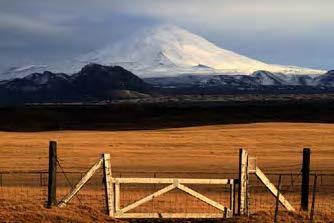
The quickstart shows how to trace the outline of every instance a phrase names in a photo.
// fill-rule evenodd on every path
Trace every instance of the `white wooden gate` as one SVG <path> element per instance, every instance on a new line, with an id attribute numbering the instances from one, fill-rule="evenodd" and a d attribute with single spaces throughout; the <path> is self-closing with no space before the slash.
<path id="1" fill-rule="evenodd" d="M 102 156 L 83 177 L 76 185 L 58 204 L 59 207 L 65 207 L 66 205 L 84 185 L 96 171 L 98 168 L 103 167 L 104 173 L 106 201 L 108 215 L 115 218 L 229 218 L 233 216 L 235 200 L 235 186 L 239 181 L 236 179 L 201 179 L 181 178 L 183 179 L 175 178 L 133 178 L 113 177 L 110 165 L 110 154 L 103 154 Z M 213 207 L 217 209 L 219 213 L 160 213 L 156 212 L 148 213 L 138 213 L 128 212 L 135 208 L 160 196 L 174 189 L 178 189 Z M 153 193 L 122 208 L 120 208 L 120 202 L 121 184 L 163 184 L 167 186 Z M 192 189 L 188 186 L 189 184 L 194 185 L 230 185 L 230 203 L 228 208 L 200 193 Z"/>
<path id="2" fill-rule="evenodd" d="M 114 202 L 111 203 L 110 212 L 110 216 L 117 218 L 228 218 L 233 216 L 232 212 L 234 203 L 233 199 L 234 193 L 234 179 L 194 179 L 186 178 L 182 179 L 172 178 L 112 178 L 112 184 L 114 184 L 114 196 L 110 196 L 114 198 Z M 157 212 L 149 213 L 129 213 L 129 211 L 151 200 L 174 189 L 178 189 L 219 210 L 219 213 L 155 213 Z M 126 206 L 127 207 L 120 208 L 120 184 L 168 184 L 165 187 L 137 201 Z M 192 189 L 185 184 L 189 184 L 214 185 L 224 185 L 228 184 L 231 185 L 231 190 L 230 209 L 217 202 Z M 114 207 L 111 205 L 114 204 Z"/>
<path id="3" fill-rule="evenodd" d="M 231 218 L 236 212 L 240 215 L 248 214 L 248 203 L 249 199 L 248 186 L 249 173 L 255 174 L 274 196 L 277 196 L 277 189 L 269 180 L 256 164 L 256 160 L 248 156 L 247 150 L 240 149 L 239 166 L 239 179 L 217 179 L 165 178 L 133 178 L 113 177 L 110 165 L 110 154 L 102 154 L 102 156 L 83 177 L 67 195 L 59 202 L 58 207 L 65 207 L 67 204 L 99 168 L 103 167 L 105 188 L 105 195 L 108 215 L 114 218 Z M 219 213 L 160 213 L 156 212 L 146 213 L 134 213 L 130 211 L 145 203 L 174 189 L 178 189 L 213 207 L 217 209 Z M 120 202 L 121 184 L 161 184 L 168 185 L 163 188 L 122 208 L 120 206 Z M 198 192 L 190 188 L 189 185 L 230 185 L 230 203 L 228 208 Z M 289 211 L 296 211 L 280 193 L 279 198 L 280 203 Z M 235 193 L 236 185 L 238 185 L 238 210 L 236 211 L 235 205 L 236 199 Z"/>

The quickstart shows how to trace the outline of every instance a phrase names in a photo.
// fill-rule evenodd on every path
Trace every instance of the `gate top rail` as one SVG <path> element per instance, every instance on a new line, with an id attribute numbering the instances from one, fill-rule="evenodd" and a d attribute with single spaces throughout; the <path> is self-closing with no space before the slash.
<path id="1" fill-rule="evenodd" d="M 237 179 L 203 179 L 183 178 L 114 178 L 113 176 L 112 181 L 113 183 L 117 183 L 138 184 L 172 184 L 176 182 L 183 184 L 232 184 L 237 183 L 240 181 Z"/>

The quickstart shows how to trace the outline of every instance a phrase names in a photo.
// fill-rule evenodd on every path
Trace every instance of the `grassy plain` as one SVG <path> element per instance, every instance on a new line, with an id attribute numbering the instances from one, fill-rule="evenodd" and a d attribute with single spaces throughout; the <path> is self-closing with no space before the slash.
<path id="1" fill-rule="evenodd" d="M 238 160 L 238 148 L 246 148 L 251 155 L 257 157 L 259 166 L 266 171 L 285 172 L 293 171 L 297 173 L 300 169 L 302 148 L 307 147 L 312 148 L 312 169 L 327 172 L 334 172 L 334 124 L 300 123 L 255 123 L 253 124 L 234 124 L 148 130 L 105 131 L 66 131 L 32 132 L 0 132 L 0 171 L 12 171 L 47 170 L 48 162 L 48 140 L 54 140 L 58 141 L 58 158 L 64 170 L 85 171 L 96 161 L 103 152 L 111 154 L 112 166 L 113 171 L 120 172 L 124 171 L 189 172 L 237 172 Z M 56 209 L 48 210 L 42 206 L 46 195 L 46 189 L 32 188 L 26 187 L 3 187 L 0 191 L 0 201 L 1 205 L 0 214 L 3 220 L 20 222 L 29 219 L 36 222 L 64 222 L 79 222 L 110 221 L 102 212 L 103 206 L 103 188 L 83 191 L 81 195 L 84 205 L 77 202 L 64 211 Z M 273 200 L 270 195 L 261 193 L 254 195 L 250 206 L 255 213 L 249 219 L 239 218 L 235 222 L 272 222 Z M 167 200 L 156 201 L 155 206 L 165 207 L 166 201 L 172 209 L 177 202 L 183 208 L 194 210 L 209 210 L 188 198 L 171 194 Z M 305 213 L 300 215 L 291 215 L 284 212 L 280 218 L 286 222 L 306 222 Z M 144 196 L 146 192 L 136 191 L 129 191 L 122 199 L 125 203 L 139 199 Z M 318 195 L 318 202 L 327 207 L 332 207 L 331 196 L 324 194 Z M 228 197 L 209 191 L 208 195 L 216 200 L 228 204 Z M 299 205 L 299 192 L 287 196 L 293 204 Z M 331 222 L 333 214 L 330 208 L 322 222 Z M 151 210 L 155 207 L 147 206 L 144 211 Z"/>
<path id="2" fill-rule="evenodd" d="M 298 123 L 256 123 L 254 124 L 232 124 L 150 130 L 106 131 L 60 131 L 38 132 L 0 132 L 0 171 L 9 170 L 47 170 L 48 160 L 48 140 L 54 140 L 58 141 L 58 156 L 64 168 L 68 170 L 83 170 L 93 164 L 98 158 L 101 153 L 111 153 L 112 169 L 118 171 L 182 171 L 233 172 L 237 171 L 238 148 L 246 148 L 252 156 L 256 156 L 260 167 L 270 170 L 300 170 L 302 148 L 309 146 L 312 150 L 312 170 L 334 171 L 334 124 Z"/>

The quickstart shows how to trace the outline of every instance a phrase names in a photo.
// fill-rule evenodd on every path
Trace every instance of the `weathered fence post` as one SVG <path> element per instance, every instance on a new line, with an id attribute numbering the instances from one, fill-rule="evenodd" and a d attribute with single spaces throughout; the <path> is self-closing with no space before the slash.
<path id="1" fill-rule="evenodd" d="M 230 184 L 230 209 L 232 212 L 234 216 L 235 213 L 235 207 L 234 209 L 235 201 L 235 183 L 234 180 L 232 184 Z"/>
<path id="2" fill-rule="evenodd" d="M 281 181 L 281 175 L 279 175 L 277 190 L 276 202 L 275 211 L 274 219 L 274 223 L 277 223 L 278 222 L 278 218 L 279 202 L 280 197 Z"/>
<path id="3" fill-rule="evenodd" d="M 239 152 L 239 178 L 238 205 L 238 213 L 239 215 L 243 215 L 247 213 L 247 193 L 248 173 L 248 154 L 246 150 L 242 149 L 240 149 Z"/>
<path id="4" fill-rule="evenodd" d="M 301 209 L 305 211 L 308 211 L 309 195 L 309 184 L 310 166 L 310 154 L 311 152 L 309 148 L 304 148 L 303 150 L 303 154 L 302 173 L 302 177 L 301 196 Z"/>
<path id="5" fill-rule="evenodd" d="M 56 182 L 57 162 L 57 142 L 53 141 L 50 141 L 49 144 L 49 162 L 48 181 L 48 194 L 47 207 L 50 208 L 51 208 L 51 206 L 56 204 Z"/>
<path id="6" fill-rule="evenodd" d="M 103 168 L 104 178 L 105 190 L 105 194 L 107 210 L 107 214 L 112 217 L 114 216 L 115 210 L 115 193 L 114 184 L 112 181 L 112 176 L 110 164 L 110 154 L 104 154 L 102 155 L 103 161 Z"/>
<path id="7" fill-rule="evenodd" d="M 234 187 L 233 193 L 232 197 L 233 195 L 233 208 L 232 212 L 234 216 L 235 215 L 237 214 L 236 202 L 237 202 L 236 198 L 237 192 L 236 188 L 237 189 L 236 185 L 238 184 L 234 181 L 233 184 L 234 184 L 233 188 Z"/>
<path id="8" fill-rule="evenodd" d="M 312 204 L 310 214 L 310 218 L 311 222 L 314 222 L 315 202 L 316 193 L 317 185 L 317 174 L 314 175 L 313 191 L 312 200 Z"/>

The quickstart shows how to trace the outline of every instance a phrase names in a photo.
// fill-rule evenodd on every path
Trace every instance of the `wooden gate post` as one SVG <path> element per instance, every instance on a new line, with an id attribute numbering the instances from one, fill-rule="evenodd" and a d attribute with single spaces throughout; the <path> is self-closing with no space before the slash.
<path id="1" fill-rule="evenodd" d="M 114 216 L 115 212 L 115 203 L 114 184 L 112 181 L 112 176 L 110 162 L 110 154 L 104 154 L 102 155 L 103 161 L 103 168 L 104 178 L 105 190 L 105 194 L 107 210 L 107 214 L 112 217 Z"/>
<path id="2" fill-rule="evenodd" d="M 232 211 L 232 215 L 236 214 L 235 213 L 235 183 L 234 181 L 231 185 L 230 183 L 230 210 Z"/>
<path id="3" fill-rule="evenodd" d="M 247 197 L 247 193 L 248 173 L 248 153 L 246 150 L 242 149 L 240 149 L 239 152 L 239 182 L 238 201 L 238 213 L 239 215 L 243 215 L 247 213 L 248 212 L 247 209 L 248 204 Z"/>
<path id="4" fill-rule="evenodd" d="M 311 150 L 308 148 L 304 148 L 303 150 L 303 154 L 302 173 L 302 177 L 301 196 L 301 209 L 305 211 L 308 211 L 309 197 L 309 185 L 310 167 L 310 156 Z"/>
<path id="5" fill-rule="evenodd" d="M 48 181 L 48 194 L 47 207 L 49 208 L 57 203 L 56 198 L 56 182 L 57 162 L 57 142 L 53 141 L 50 141 L 49 144 L 49 162 Z"/>

